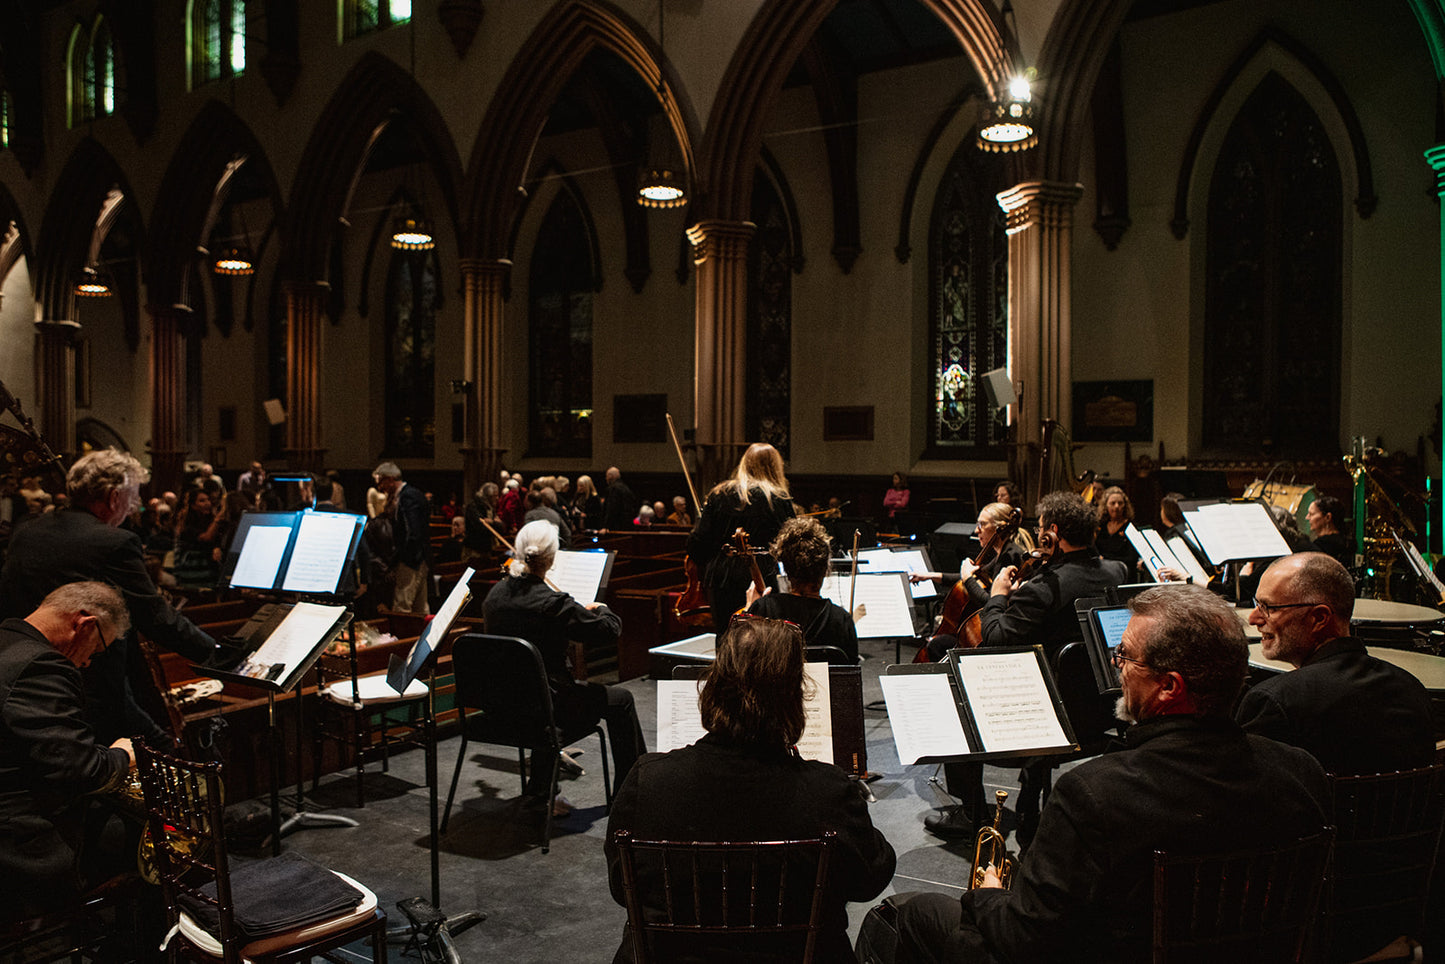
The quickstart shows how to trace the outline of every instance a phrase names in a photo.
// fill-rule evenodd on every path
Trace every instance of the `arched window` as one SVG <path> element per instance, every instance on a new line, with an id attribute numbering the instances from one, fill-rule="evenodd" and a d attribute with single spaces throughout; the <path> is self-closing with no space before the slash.
<path id="1" fill-rule="evenodd" d="M 9 148 L 10 126 L 12 121 L 11 108 L 11 98 L 8 90 L 0 89 L 0 149 Z"/>
<path id="2" fill-rule="evenodd" d="M 394 457 L 433 457 L 435 441 L 435 319 L 442 300 L 435 251 L 396 251 L 392 253 L 387 282 L 387 296 L 385 362 L 385 453 Z"/>
<path id="3" fill-rule="evenodd" d="M 928 419 L 926 458 L 1001 458 L 1005 455 L 1006 427 L 1002 410 L 991 410 L 983 391 L 981 375 L 1006 364 L 1008 344 L 1007 249 L 1003 214 L 995 201 L 1000 179 L 999 169 L 967 142 L 954 155 L 936 196 L 930 226 L 929 249 L 929 375 L 926 383 Z"/>
<path id="4" fill-rule="evenodd" d="M 560 190 L 546 213 L 537 237 L 529 282 L 529 456 L 590 457 L 592 453 L 592 316 L 596 271 L 593 262 L 586 213 L 569 188 Z"/>
<path id="5" fill-rule="evenodd" d="M 188 47 L 192 86 L 198 86 L 204 83 L 242 74 L 246 66 L 246 0 L 189 0 L 190 8 L 187 20 L 189 26 Z"/>
<path id="6" fill-rule="evenodd" d="M 351 38 L 411 20 L 412 0 L 342 0 L 341 18 L 344 38 Z"/>
<path id="7" fill-rule="evenodd" d="M 754 178 L 752 218 L 757 227 L 748 252 L 746 416 L 748 438 L 773 444 L 785 458 L 789 457 L 791 397 L 791 279 L 793 254 L 786 208 L 771 180 L 760 171 Z"/>
<path id="8" fill-rule="evenodd" d="M 72 30 L 67 51 L 68 115 L 72 126 L 113 114 L 117 106 L 116 62 L 113 42 L 109 26 L 102 17 L 97 17 L 89 31 L 78 23 Z"/>
<path id="9" fill-rule="evenodd" d="M 1301 455 L 1338 450 L 1339 430 L 1343 202 L 1339 164 L 1321 122 L 1302 96 L 1277 73 L 1269 72 L 1249 96 L 1226 135 L 1212 174 L 1208 199 L 1202 438 L 1203 451 L 1212 455 Z"/>

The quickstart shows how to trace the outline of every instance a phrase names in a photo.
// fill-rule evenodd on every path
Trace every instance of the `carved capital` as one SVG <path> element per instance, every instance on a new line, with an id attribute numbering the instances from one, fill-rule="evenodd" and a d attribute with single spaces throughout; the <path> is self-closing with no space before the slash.
<path id="1" fill-rule="evenodd" d="M 1053 228 L 1072 226 L 1072 210 L 1084 192 L 1082 185 L 1043 181 L 1034 181 L 1019 184 L 996 195 L 999 205 L 1006 214 L 1008 234 L 1015 234 L 1037 224 Z"/>
<path id="2" fill-rule="evenodd" d="M 756 229 L 756 225 L 751 222 L 739 222 L 719 220 L 703 220 L 686 229 L 687 236 L 694 249 L 693 262 L 700 265 L 709 260 L 740 260 L 746 258 L 748 244 Z"/>

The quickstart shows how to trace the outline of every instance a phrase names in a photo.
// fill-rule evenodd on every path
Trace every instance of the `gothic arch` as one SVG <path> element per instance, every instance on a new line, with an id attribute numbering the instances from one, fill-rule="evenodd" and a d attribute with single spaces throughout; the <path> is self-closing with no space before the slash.
<path id="1" fill-rule="evenodd" d="M 695 118 L 671 66 L 662 64 L 653 40 L 635 21 L 603 0 L 567 0 L 550 10 L 514 57 L 484 117 L 467 169 L 472 193 L 468 206 L 469 243 L 463 246 L 465 254 L 495 260 L 505 258 L 512 225 L 521 201 L 519 188 L 524 182 L 535 144 L 553 103 L 566 83 L 592 50 L 601 48 L 612 52 L 654 89 L 661 87 L 662 108 L 682 154 L 682 168 L 691 174 L 695 188 L 698 174 L 693 153 Z"/>
<path id="2" fill-rule="evenodd" d="M 10 191 L 4 184 L 0 182 L 0 287 L 4 283 L 10 272 L 21 257 L 25 258 L 32 288 L 34 281 L 34 251 L 30 232 L 19 207 Z M 8 229 L 12 222 L 15 227 L 15 235 L 11 238 Z"/>
<path id="3" fill-rule="evenodd" d="M 1088 141 L 1092 96 L 1098 76 L 1133 0 L 1064 0 L 1050 27 L 1039 54 L 1037 99 L 1040 106 L 1038 150 L 1027 152 L 1022 160 L 1030 177 L 1068 184 L 1077 182 L 1082 146 Z"/>
<path id="4" fill-rule="evenodd" d="M 1174 210 L 1171 228 L 1176 238 L 1183 240 L 1189 228 L 1188 210 L 1191 195 L 1196 192 L 1194 181 L 1201 148 L 1209 130 L 1222 122 L 1227 126 L 1230 117 L 1219 117 L 1227 96 L 1239 93 L 1241 87 L 1252 89 L 1267 60 L 1284 58 L 1318 86 L 1327 96 L 1348 139 L 1348 152 L 1340 150 L 1341 157 L 1352 156 L 1355 185 L 1355 207 L 1361 219 L 1371 217 L 1378 201 L 1374 191 L 1370 158 L 1361 123 L 1341 84 L 1311 52 L 1297 41 L 1277 29 L 1265 28 L 1239 55 L 1221 78 L 1202 108 L 1182 157 L 1177 180 Z M 1317 111 L 1325 105 L 1313 104 Z"/>
<path id="5" fill-rule="evenodd" d="M 267 185 L 273 211 L 280 211 L 281 196 L 269 163 L 256 137 L 228 106 L 212 99 L 199 111 L 176 148 L 163 179 L 152 216 L 152 243 L 144 258 L 149 300 L 154 304 L 169 305 L 179 303 L 185 274 L 197 259 L 197 246 L 205 242 L 201 235 L 217 184 L 227 164 L 240 154 L 247 155 L 246 164 L 257 178 Z M 252 247 L 260 249 L 259 236 Z"/>
<path id="6" fill-rule="evenodd" d="M 767 0 L 745 31 L 719 88 L 722 93 L 712 112 L 700 153 L 700 166 L 693 182 L 698 189 L 697 220 L 746 221 L 750 206 L 752 181 L 761 143 L 763 123 L 789 72 L 838 0 Z M 1008 66 L 1018 59 L 1011 40 L 1006 41 L 993 6 L 984 0 L 919 0 L 951 30 L 988 90 L 1008 76 Z"/>
<path id="7" fill-rule="evenodd" d="M 463 178 L 455 145 L 445 121 L 432 100 L 407 71 L 374 50 L 361 56 L 323 109 L 302 156 L 288 209 L 288 229 L 282 242 L 281 271 L 288 280 L 306 282 L 325 280 L 336 227 L 346 210 L 354 184 L 379 136 L 388 124 L 402 114 L 413 124 L 442 195 L 443 207 L 452 223 L 458 224 L 457 190 Z"/>

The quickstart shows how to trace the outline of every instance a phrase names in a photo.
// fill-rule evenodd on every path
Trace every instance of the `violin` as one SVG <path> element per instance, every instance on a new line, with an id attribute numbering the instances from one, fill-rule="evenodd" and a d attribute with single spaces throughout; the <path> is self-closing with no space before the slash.
<path id="1" fill-rule="evenodd" d="M 732 557 L 745 556 L 749 564 L 753 588 L 759 596 L 765 594 L 768 588 L 756 560 L 757 551 L 751 547 L 746 530 L 739 526 L 729 541 L 723 545 L 722 550 L 724 554 Z"/>

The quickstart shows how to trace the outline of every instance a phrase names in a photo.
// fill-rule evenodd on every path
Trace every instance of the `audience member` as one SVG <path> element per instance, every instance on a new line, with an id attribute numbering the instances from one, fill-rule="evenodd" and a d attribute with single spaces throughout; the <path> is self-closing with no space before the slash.
<path id="1" fill-rule="evenodd" d="M 634 520 L 639 513 L 640 500 L 622 480 L 622 472 L 614 465 L 606 470 L 607 491 L 604 500 L 604 519 L 603 528 L 610 530 L 625 530 L 631 528 Z"/>
<path id="2" fill-rule="evenodd" d="M 594 530 L 604 527 L 605 513 L 603 503 L 595 488 L 593 481 L 589 475 L 582 475 L 577 480 L 576 493 L 573 503 L 577 527 L 584 530 Z"/>
<path id="3" fill-rule="evenodd" d="M 494 529 L 499 526 L 496 509 L 499 493 L 499 486 L 491 481 L 482 485 L 468 502 L 463 513 L 465 530 L 463 558 L 468 565 L 477 566 L 489 558 L 496 544 L 496 538 L 484 522 L 490 523 Z"/>
<path id="4" fill-rule="evenodd" d="M 498 505 L 498 515 L 507 532 L 514 533 L 519 530 L 524 523 L 524 517 L 526 510 L 520 476 L 514 476 L 505 481 Z"/>
<path id="5" fill-rule="evenodd" d="M 862 790 L 834 765 L 800 759 L 795 746 L 804 728 L 804 640 L 798 628 L 777 619 L 738 620 L 721 640 L 698 701 L 706 735 L 690 746 L 641 758 L 620 786 L 611 808 L 605 849 L 612 895 L 620 904 L 626 902 L 614 833 L 625 830 L 638 838 L 705 841 L 744 841 L 815 838 L 830 830 L 838 834 L 829 856 L 815 960 L 849 961 L 847 902 L 872 900 L 892 880 L 896 859 L 892 846 L 873 826 Z M 756 941 L 741 945 L 689 935 L 687 950 L 702 960 L 756 960 L 743 950 L 775 960 L 799 960 L 800 935 L 788 935 L 765 947 Z M 664 887 L 656 868 L 640 865 L 638 885 L 646 909 L 662 906 Z M 790 889 L 795 901 L 785 912 L 805 920 L 814 896 L 810 886 Z M 660 938 L 652 943 L 654 960 L 693 960 L 694 956 Z M 614 961 L 632 961 L 631 937 L 625 931 Z"/>
<path id="6" fill-rule="evenodd" d="M 135 758 L 129 738 L 118 738 L 108 747 L 98 743 L 83 711 L 84 695 L 79 669 L 88 665 L 93 655 L 128 632 L 129 618 L 124 601 L 114 588 L 94 581 L 69 583 L 50 592 L 30 615 L 0 622 L 0 924 L 17 921 L 62 908 L 76 901 L 82 890 L 80 859 L 84 795 L 116 789 L 124 783 Z"/>
<path id="7" fill-rule="evenodd" d="M 908 485 L 907 476 L 901 472 L 895 472 L 892 476 L 891 484 L 883 498 L 883 504 L 887 519 L 892 520 L 896 519 L 899 513 L 908 509 L 911 492 Z"/>
<path id="8" fill-rule="evenodd" d="M 639 508 L 637 517 L 632 520 L 632 524 L 634 528 L 650 528 L 654 523 L 656 517 L 654 507 L 643 503 Z"/>
<path id="9" fill-rule="evenodd" d="M 561 549 L 569 549 L 571 544 L 571 528 L 556 509 L 555 502 L 555 492 L 549 487 L 529 489 L 526 498 L 527 511 L 523 520 L 523 525 L 540 519 L 551 523 L 558 529 L 559 545 Z"/>
<path id="10" fill-rule="evenodd" d="M 391 608 L 396 611 L 425 615 L 430 613 L 428 593 L 429 571 L 430 520 L 426 496 L 414 486 L 403 481 L 401 471 L 394 463 L 384 462 L 374 472 L 378 486 L 396 505 L 394 537 L 396 549 L 393 598 Z"/>
<path id="11" fill-rule="evenodd" d="M 984 887 L 961 895 L 921 894 L 899 898 L 899 962 L 1146 962 L 1151 959 L 1153 854 L 1156 849 L 1177 854 L 1200 854 L 1268 847 L 1313 835 L 1329 824 L 1329 789 L 1320 765 L 1304 751 L 1244 731 L 1230 719 L 1230 711 L 1246 678 L 1248 649 L 1233 609 L 1200 586 L 1150 589 L 1132 600 L 1133 615 L 1113 656 L 1121 676 L 1120 718 L 1131 723 L 1121 749 L 1082 763 L 1060 775 L 1045 808 L 1035 837 L 1010 890 L 999 889 L 997 876 L 990 874 Z"/>
<path id="12" fill-rule="evenodd" d="M 213 500 L 218 502 L 224 488 L 219 478 L 214 475 L 213 468 L 209 463 L 202 463 L 199 467 L 195 476 L 192 480 L 192 485 L 196 488 L 206 492 Z"/>
<path id="13" fill-rule="evenodd" d="M 673 511 L 667 515 L 665 520 L 667 524 L 691 528 L 695 522 L 688 508 L 688 503 L 684 496 L 674 496 L 672 503 Z"/>

